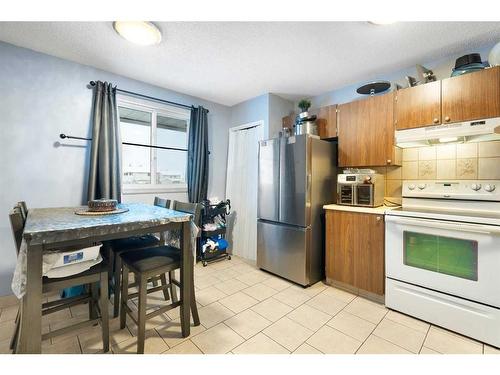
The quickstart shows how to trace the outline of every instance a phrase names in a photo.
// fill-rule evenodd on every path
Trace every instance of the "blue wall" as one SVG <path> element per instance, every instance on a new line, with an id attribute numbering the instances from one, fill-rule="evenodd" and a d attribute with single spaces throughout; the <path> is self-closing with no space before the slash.
<path id="1" fill-rule="evenodd" d="M 277 136 L 282 127 L 282 118 L 293 111 L 294 102 L 282 98 L 276 94 L 268 93 L 248 100 L 231 107 L 231 126 L 237 126 L 261 120 L 264 122 L 264 138 L 272 138 Z"/>
<path id="2" fill-rule="evenodd" d="M 58 138 L 59 132 L 79 136 L 90 136 L 90 123 L 92 91 L 86 87 L 91 80 L 110 81 L 123 89 L 190 105 L 202 105 L 210 110 L 209 117 L 210 163 L 209 196 L 224 197 L 228 131 L 231 108 L 192 97 L 58 58 L 0 42 L 0 160 L 2 169 L 0 183 L 0 295 L 10 294 L 10 284 L 15 261 L 14 245 L 7 213 L 18 200 L 26 200 L 29 207 L 56 206 L 72 206 L 82 204 L 86 183 L 89 148 L 87 142 L 73 141 L 64 142 Z"/>
<path id="3" fill-rule="evenodd" d="M 231 110 L 231 127 L 237 126 L 252 122 L 260 121 L 264 121 L 265 129 L 268 125 L 269 109 L 269 94 L 264 94 L 240 103 L 233 106 Z"/>

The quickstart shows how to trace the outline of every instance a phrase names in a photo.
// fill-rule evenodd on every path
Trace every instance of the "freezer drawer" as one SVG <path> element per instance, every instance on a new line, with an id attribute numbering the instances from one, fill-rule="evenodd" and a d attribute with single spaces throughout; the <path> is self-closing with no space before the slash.
<path id="1" fill-rule="evenodd" d="M 310 276 L 309 272 L 311 243 L 311 228 L 297 227 L 277 223 L 273 223 L 259 220 L 257 227 L 258 238 L 257 251 L 257 266 L 262 269 L 270 272 L 304 286 L 310 285 Z"/>

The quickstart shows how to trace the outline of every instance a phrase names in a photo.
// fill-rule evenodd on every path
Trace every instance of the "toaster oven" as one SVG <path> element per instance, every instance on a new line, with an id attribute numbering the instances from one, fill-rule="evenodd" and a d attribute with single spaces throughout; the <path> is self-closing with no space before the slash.
<path id="1" fill-rule="evenodd" d="M 376 173 L 345 173 L 337 175 L 337 203 L 343 205 L 347 205 L 371 207 L 377 207 L 383 205 L 384 201 L 384 190 L 385 192 L 384 176 Z"/>

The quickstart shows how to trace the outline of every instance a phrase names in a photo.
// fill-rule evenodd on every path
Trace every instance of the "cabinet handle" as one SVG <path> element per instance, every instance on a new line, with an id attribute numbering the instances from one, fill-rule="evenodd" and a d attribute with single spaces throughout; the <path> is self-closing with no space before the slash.
<path id="1" fill-rule="evenodd" d="M 439 121 L 439 119 L 438 118 L 434 118 L 433 121 L 436 125 Z"/>
<path id="2" fill-rule="evenodd" d="M 445 119 L 446 122 L 449 122 L 450 121 L 450 117 L 448 116 L 446 116 Z"/>
<path id="3" fill-rule="evenodd" d="M 381 219 L 381 216 L 377 216 L 376 219 L 377 221 L 381 221 L 382 217 Z"/>
<path id="4" fill-rule="evenodd" d="M 392 162 L 392 160 L 391 159 L 387 159 L 387 164 L 391 164 Z"/>

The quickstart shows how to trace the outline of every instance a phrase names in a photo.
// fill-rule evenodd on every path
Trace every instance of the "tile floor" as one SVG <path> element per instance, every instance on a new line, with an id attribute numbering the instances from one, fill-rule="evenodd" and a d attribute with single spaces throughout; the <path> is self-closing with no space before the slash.
<path id="1" fill-rule="evenodd" d="M 192 327 L 190 338 L 181 338 L 178 308 L 148 322 L 145 349 L 146 353 L 180 354 L 223 353 L 248 354 L 279 354 L 283 353 L 302 354 L 371 354 L 375 353 L 398 354 L 436 354 L 443 353 L 500 354 L 500 350 L 388 309 L 380 305 L 338 289 L 327 286 L 320 282 L 306 289 L 259 270 L 241 259 L 235 257 L 230 261 L 223 261 L 203 267 L 199 263 L 195 268 L 195 282 L 202 326 Z M 44 341 L 42 347 L 43 353 L 102 353 L 100 326 L 96 326 Z M 13 331 L 17 309 L 16 300 L 11 297 L 0 297 L 0 353 L 9 353 L 8 344 Z M 112 319 L 111 324 L 111 348 L 113 353 L 134 353 L 136 349 L 136 328 L 129 318 L 127 328 L 120 331 L 118 319 Z M 58 313 L 43 319 L 43 328 L 45 332 L 83 320 L 88 312 L 87 306 L 78 306 Z M 164 302 L 158 292 L 151 300 L 150 306 Z"/>

